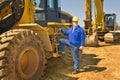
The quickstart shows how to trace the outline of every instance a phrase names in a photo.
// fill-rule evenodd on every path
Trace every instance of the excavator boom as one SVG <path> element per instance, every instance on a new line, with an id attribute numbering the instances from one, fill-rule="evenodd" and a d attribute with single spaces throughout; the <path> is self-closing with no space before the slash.
<path id="1" fill-rule="evenodd" d="M 104 0 L 93 0 L 95 1 L 89 0 L 84 0 L 85 2 L 85 8 L 86 20 L 84 20 L 85 24 L 85 31 L 88 36 L 86 40 L 86 44 L 90 44 L 97 43 L 98 40 L 94 38 L 98 38 L 100 40 L 107 42 L 113 42 L 118 40 L 118 35 L 119 35 L 118 31 L 116 32 L 113 31 L 117 29 L 116 26 L 117 28 L 116 23 L 116 15 L 114 14 L 105 14 L 104 11 Z M 94 18 L 92 21 L 92 11 L 93 13 L 92 9 L 91 4 L 92 6 L 92 2 L 94 2 Z M 111 31 L 113 32 L 110 32 Z"/>

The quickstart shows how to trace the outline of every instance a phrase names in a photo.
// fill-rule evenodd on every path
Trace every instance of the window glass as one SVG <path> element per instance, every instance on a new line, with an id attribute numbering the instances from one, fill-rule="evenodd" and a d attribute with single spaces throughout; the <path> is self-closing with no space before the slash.
<path id="1" fill-rule="evenodd" d="M 58 9 L 61 10 L 61 0 L 58 0 Z"/>
<path id="2" fill-rule="evenodd" d="M 35 20 L 38 21 L 45 21 L 45 13 L 36 13 L 35 16 Z"/>
<path id="3" fill-rule="evenodd" d="M 45 8 L 45 7 L 44 4 L 45 6 L 45 1 L 43 0 L 36 0 L 36 10 L 44 10 Z"/>
<path id="4" fill-rule="evenodd" d="M 54 10 L 54 0 L 48 0 L 47 5 L 48 9 L 50 9 Z"/>

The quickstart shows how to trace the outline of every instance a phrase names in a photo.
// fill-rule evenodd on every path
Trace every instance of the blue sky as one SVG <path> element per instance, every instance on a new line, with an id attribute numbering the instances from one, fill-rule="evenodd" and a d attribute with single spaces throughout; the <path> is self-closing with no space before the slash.
<path id="1" fill-rule="evenodd" d="M 78 16 L 80 18 L 80 22 L 79 22 L 82 27 L 84 25 L 83 20 L 85 19 L 84 8 L 84 0 L 61 0 L 61 2 L 62 10 L 67 12 L 73 15 L 74 16 Z M 107 13 L 116 13 L 117 15 L 117 21 L 120 26 L 120 7 L 119 9 L 120 5 L 120 0 L 104 0 L 104 12 Z"/>

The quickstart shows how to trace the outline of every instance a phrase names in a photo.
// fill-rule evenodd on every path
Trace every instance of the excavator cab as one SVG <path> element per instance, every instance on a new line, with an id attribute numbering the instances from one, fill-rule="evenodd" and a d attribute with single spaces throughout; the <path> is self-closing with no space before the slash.
<path id="1" fill-rule="evenodd" d="M 105 28 L 110 31 L 114 31 L 115 29 L 116 16 L 116 14 L 105 14 L 104 18 L 105 20 Z"/>
<path id="2" fill-rule="evenodd" d="M 59 0 L 35 0 L 36 7 L 35 10 L 36 11 L 35 16 L 35 22 L 43 26 L 47 26 L 47 23 L 50 22 L 60 22 L 61 20 L 61 12 L 60 14 L 61 10 L 61 1 Z"/>

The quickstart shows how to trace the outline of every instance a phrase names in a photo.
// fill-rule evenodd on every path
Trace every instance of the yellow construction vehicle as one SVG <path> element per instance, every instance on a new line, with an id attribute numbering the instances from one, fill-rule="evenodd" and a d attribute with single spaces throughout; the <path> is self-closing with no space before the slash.
<path id="1" fill-rule="evenodd" d="M 61 11 L 60 2 L 60 0 L 0 0 L 0 80 L 39 80 L 42 75 L 45 68 L 46 63 L 47 63 L 46 59 L 55 56 L 53 57 L 58 57 L 58 45 L 60 36 L 59 27 L 67 28 L 71 25 L 72 15 L 68 14 L 67 12 Z"/>
<path id="2" fill-rule="evenodd" d="M 61 11 L 60 0 L 0 0 L 0 80 L 38 80 L 42 76 L 46 66 L 47 60 L 47 59 L 52 57 L 56 57 L 60 56 L 58 54 L 59 38 L 63 37 L 61 33 L 59 31 L 59 27 L 65 28 L 66 29 L 71 25 L 72 17 L 73 16 L 68 13 L 63 11 Z M 86 22 L 85 27 L 86 34 L 88 34 L 88 40 L 90 37 L 89 35 L 93 34 L 94 38 L 90 41 L 88 42 L 92 42 L 96 44 L 97 44 L 98 39 L 95 32 L 96 30 L 98 33 L 98 27 L 100 31 L 104 31 L 105 27 L 104 28 L 104 23 L 103 16 L 104 18 L 103 11 L 101 5 L 101 0 L 94 0 L 96 1 L 100 1 L 100 2 L 95 2 L 96 6 L 95 24 L 94 29 L 92 26 L 91 21 L 91 13 L 90 8 L 91 10 L 90 2 L 92 0 L 85 0 L 86 2 L 86 13 L 87 17 L 85 21 Z M 97 9 L 100 8 L 100 11 Z M 95 43 L 94 39 L 95 40 L 97 41 Z"/>
<path id="3" fill-rule="evenodd" d="M 118 26 L 116 22 L 116 14 L 112 13 L 114 14 L 105 14 L 104 11 L 104 0 L 95 0 L 93 1 L 94 3 L 94 11 L 95 9 L 94 15 L 94 19 L 92 20 L 92 0 L 84 0 L 86 19 L 84 20 L 85 24 L 85 31 L 87 35 L 86 42 L 87 47 L 88 45 L 91 46 L 97 46 L 98 44 L 98 39 L 106 42 L 107 43 L 112 43 L 116 41 L 118 41 L 120 34 L 120 32 L 115 30 L 119 29 L 118 28 Z"/>

